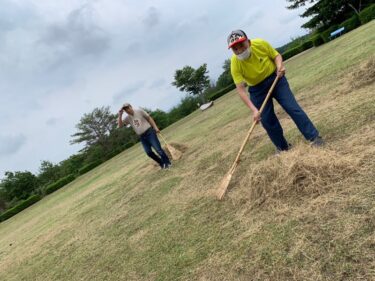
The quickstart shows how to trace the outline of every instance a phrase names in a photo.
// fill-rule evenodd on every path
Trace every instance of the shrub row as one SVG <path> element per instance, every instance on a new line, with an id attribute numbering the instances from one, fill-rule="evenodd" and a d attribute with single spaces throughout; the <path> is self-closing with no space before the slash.
<path id="1" fill-rule="evenodd" d="M 40 195 L 32 195 L 27 199 L 20 202 L 20 203 L 9 209 L 0 215 L 0 222 L 1 222 L 11 217 L 25 209 L 41 199 L 43 197 Z M 43 191 L 44 195 L 47 195 L 59 189 L 72 181 L 77 177 L 73 174 L 67 176 L 60 179 L 56 182 L 47 186 Z M 81 175 L 101 164 L 101 163 L 102 162 L 98 161 L 89 164 L 83 167 L 79 170 L 79 174 Z"/>
<path id="2" fill-rule="evenodd" d="M 293 48 L 286 51 L 282 54 L 283 60 L 286 60 L 294 56 L 303 51 L 301 46 L 299 46 L 294 48 Z"/>
<path id="3" fill-rule="evenodd" d="M 315 46 L 316 47 L 321 45 L 324 44 L 324 41 L 321 35 L 319 34 L 314 35 L 311 39 L 314 47 Z"/>
<path id="4" fill-rule="evenodd" d="M 215 100 L 224 95 L 230 91 L 236 88 L 236 85 L 234 84 L 232 84 L 228 86 L 224 88 L 223 88 L 220 90 L 213 93 L 208 96 L 208 99 L 212 101 Z"/>
<path id="5" fill-rule="evenodd" d="M 312 40 L 308 40 L 302 43 L 298 46 L 293 48 L 286 51 L 282 54 L 283 59 L 286 60 L 314 46 L 314 45 Z"/>
<path id="6" fill-rule="evenodd" d="M 330 34 L 334 31 L 338 29 L 339 27 L 338 25 L 334 25 L 330 27 L 324 31 L 320 33 L 320 34 L 326 44 L 328 42 L 331 40 Z"/>
<path id="7" fill-rule="evenodd" d="M 102 161 L 95 161 L 97 162 L 93 162 L 88 164 L 84 166 L 80 169 L 78 171 L 79 175 L 81 175 L 93 169 L 102 163 Z M 117 151 L 116 153 L 113 153 L 113 156 L 117 155 Z"/>
<path id="8" fill-rule="evenodd" d="M 35 203 L 41 199 L 41 196 L 39 195 L 33 195 L 31 196 L 25 200 L 21 201 L 20 203 L 16 205 L 12 208 L 8 210 L 0 215 L 0 222 L 1 222 L 13 216 L 30 206 Z"/>
<path id="9" fill-rule="evenodd" d="M 364 24 L 374 19 L 375 19 L 375 4 L 373 4 L 368 7 L 360 12 L 359 15 L 354 15 L 339 25 L 335 25 L 320 33 L 321 37 L 323 38 L 324 42 L 326 42 L 330 41 L 330 34 L 334 31 L 341 27 L 345 27 L 345 32 L 351 31 L 352 30 L 358 27 L 362 24 Z"/>
<path id="10" fill-rule="evenodd" d="M 324 31 L 320 33 L 321 37 L 323 38 L 324 42 L 329 42 L 331 39 L 331 33 L 336 30 L 342 27 L 346 28 L 345 29 L 344 32 L 347 32 L 352 30 L 360 26 L 361 24 L 361 22 L 358 16 L 356 15 L 355 15 L 343 22 L 339 25 L 334 25 L 330 27 Z"/>
<path id="11" fill-rule="evenodd" d="M 374 19 L 375 19 L 375 4 L 374 4 L 361 11 L 359 15 L 354 15 L 350 18 L 343 22 L 339 25 L 334 25 L 323 31 L 311 37 L 311 40 L 306 41 L 299 46 L 287 50 L 282 54 L 284 61 L 313 46 L 317 47 L 331 40 L 331 33 L 339 28 L 344 27 L 346 32 L 350 31 L 358 27 L 362 24 L 364 24 Z"/>
<path id="12" fill-rule="evenodd" d="M 56 182 L 47 186 L 44 190 L 44 192 L 46 195 L 51 193 L 59 189 L 65 185 L 73 181 L 76 177 L 76 176 L 72 174 L 62 178 Z"/>
<path id="13" fill-rule="evenodd" d="M 361 25 L 361 22 L 358 16 L 356 15 L 353 16 L 342 23 L 341 23 L 340 27 L 345 27 L 345 32 L 347 32 L 353 30 Z"/>
<path id="14" fill-rule="evenodd" d="M 27 199 L 22 201 L 13 207 L 9 209 L 0 215 L 0 222 L 1 222 L 11 217 L 25 209 L 41 199 L 43 197 L 40 195 L 32 195 Z M 69 183 L 73 181 L 77 176 L 73 174 L 71 174 L 47 186 L 43 190 L 43 195 L 47 195 L 59 189 Z M 78 174 L 81 175 L 91 170 L 96 167 L 102 163 L 102 161 L 95 161 L 95 162 L 88 164 L 84 166 L 78 170 Z M 114 156 L 119 152 L 117 152 L 110 156 L 110 158 Z"/>
<path id="15" fill-rule="evenodd" d="M 313 47 L 313 42 L 310 40 L 306 41 L 301 44 L 301 47 L 303 51 L 309 49 Z"/>
<path id="16" fill-rule="evenodd" d="M 359 15 L 360 20 L 361 24 L 364 24 L 371 21 L 371 20 L 375 19 L 375 4 L 373 4 L 368 7 L 360 12 Z"/>

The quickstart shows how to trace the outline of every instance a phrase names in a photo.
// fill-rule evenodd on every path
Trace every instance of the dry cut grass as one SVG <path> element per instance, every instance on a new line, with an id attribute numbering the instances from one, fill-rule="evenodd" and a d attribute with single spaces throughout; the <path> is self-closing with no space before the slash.
<path id="1" fill-rule="evenodd" d="M 285 153 L 277 156 L 271 157 L 255 166 L 241 181 L 248 184 L 250 186 L 247 197 L 255 204 L 259 205 L 271 201 L 288 200 L 301 202 L 302 197 L 316 197 L 328 191 L 332 185 L 342 182 L 360 169 L 359 160 L 355 157 L 351 155 L 341 155 L 334 150 L 314 148 L 307 145 L 300 145 Z"/>
<path id="2" fill-rule="evenodd" d="M 375 23 L 374 21 L 329 43 L 313 49 L 287 63 L 288 79 L 300 103 L 328 143 L 324 148 L 317 149 L 309 146 L 286 114 L 276 107 L 287 138 L 295 147 L 290 151 L 274 157 L 274 149 L 263 129 L 258 126 L 254 132 L 235 172 L 226 199 L 219 202 L 215 197 L 216 188 L 232 163 L 250 125 L 250 113 L 233 92 L 215 101 L 215 106 L 203 112 L 197 111 L 169 127 L 163 132 L 170 143 L 183 152 L 182 158 L 168 171 L 160 170 L 144 154 L 140 145 L 136 145 L 10 219 L 0 224 L 0 280 L 14 281 L 25 280 L 40 281 L 51 280 L 130 280 L 170 281 L 181 280 L 244 281 L 257 280 L 288 281 L 375 280 L 375 193 L 374 189 L 375 169 L 375 86 L 374 81 Z"/>

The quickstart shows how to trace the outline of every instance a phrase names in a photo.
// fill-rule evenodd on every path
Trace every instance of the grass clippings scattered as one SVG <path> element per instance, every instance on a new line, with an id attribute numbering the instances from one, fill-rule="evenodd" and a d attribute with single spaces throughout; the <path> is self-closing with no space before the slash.
<path id="1" fill-rule="evenodd" d="M 316 197 L 326 192 L 332 185 L 344 180 L 359 170 L 359 162 L 356 158 L 349 155 L 342 155 L 332 150 L 311 147 L 305 144 L 300 144 L 289 151 L 270 157 L 266 160 L 254 165 L 250 172 L 241 180 L 241 185 L 247 185 L 248 187 L 246 196 L 255 204 L 260 204 L 275 201 L 284 200 L 301 202 L 301 197 Z"/>

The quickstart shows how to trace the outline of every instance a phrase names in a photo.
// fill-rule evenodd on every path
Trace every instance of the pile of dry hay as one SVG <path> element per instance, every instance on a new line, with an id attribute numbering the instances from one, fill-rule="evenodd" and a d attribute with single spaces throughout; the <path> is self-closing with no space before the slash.
<path id="1" fill-rule="evenodd" d="M 371 57 L 371 58 L 364 62 L 360 64 L 359 68 L 356 69 L 350 72 L 346 80 L 345 86 L 347 90 L 351 90 L 368 85 L 374 82 L 375 80 L 375 57 Z"/>
<path id="2" fill-rule="evenodd" d="M 341 155 L 334 151 L 326 149 L 313 148 L 307 145 L 299 144 L 290 151 L 282 153 L 278 156 L 273 156 L 266 160 L 253 165 L 253 169 L 241 181 L 241 186 L 246 186 L 245 190 L 250 198 L 251 202 L 256 205 L 260 205 L 266 201 L 278 200 L 284 198 L 288 201 L 293 200 L 299 200 L 303 196 L 315 197 L 325 192 L 332 187 L 332 185 L 343 181 L 351 175 L 359 170 L 359 161 L 356 157 L 348 155 Z"/>
<path id="3" fill-rule="evenodd" d="M 172 142 L 168 144 L 170 145 L 174 148 L 181 152 L 182 154 L 186 152 L 187 148 L 187 146 L 177 143 Z M 172 156 L 166 146 L 164 144 L 163 148 L 169 158 L 172 159 Z"/>

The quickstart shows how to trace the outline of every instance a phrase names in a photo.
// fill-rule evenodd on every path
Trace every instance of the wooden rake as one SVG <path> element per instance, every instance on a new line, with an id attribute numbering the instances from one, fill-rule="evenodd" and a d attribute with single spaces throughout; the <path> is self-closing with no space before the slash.
<path id="1" fill-rule="evenodd" d="M 182 154 L 182 152 L 172 146 L 167 143 L 165 139 L 161 133 L 159 133 L 160 136 L 165 144 L 166 148 L 171 156 L 172 158 L 172 160 L 179 160 L 181 158 Z"/>
<path id="2" fill-rule="evenodd" d="M 240 157 L 244 149 L 244 148 L 248 141 L 254 129 L 258 122 L 254 121 L 246 136 L 245 140 L 244 140 L 235 160 L 231 167 L 225 176 L 222 180 L 219 186 L 217 193 L 217 197 L 220 201 L 221 200 L 223 199 L 227 191 L 230 182 L 236 168 L 240 161 Z M 277 77 L 276 77 L 268 92 L 266 97 L 259 111 L 259 114 L 261 114 L 270 97 L 279 78 Z"/>

